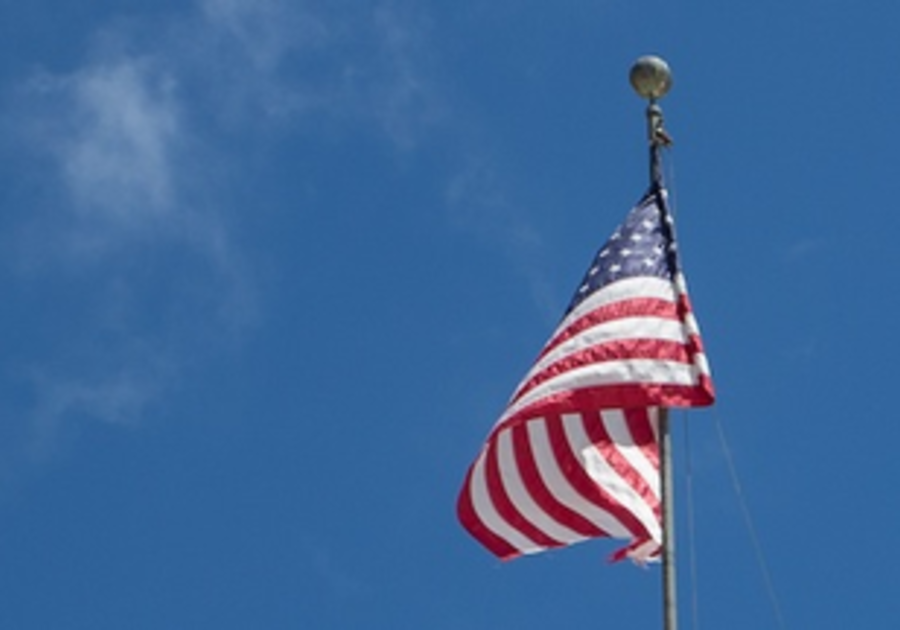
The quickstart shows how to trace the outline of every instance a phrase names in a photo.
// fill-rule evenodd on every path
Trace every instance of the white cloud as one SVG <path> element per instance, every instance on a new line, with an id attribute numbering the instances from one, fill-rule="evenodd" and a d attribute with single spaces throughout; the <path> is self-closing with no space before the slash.
<path id="1" fill-rule="evenodd" d="M 376 78 L 373 97 L 365 100 L 373 105 L 373 112 L 386 132 L 398 146 L 408 149 L 415 148 L 420 133 L 440 121 L 446 114 L 436 87 L 420 67 L 427 59 L 425 41 L 428 30 L 428 21 L 422 18 L 418 20 L 402 15 L 394 5 L 381 5 L 374 15 L 374 29 L 378 36 L 378 44 L 381 72 L 375 71 Z"/>
<path id="2" fill-rule="evenodd" d="M 142 416 L 144 409 L 159 395 L 159 374 L 140 374 L 130 370 L 123 372 L 108 372 L 97 379 L 65 377 L 61 379 L 44 375 L 36 380 L 35 385 L 39 404 L 35 412 L 35 426 L 31 445 L 32 455 L 40 457 L 52 453 L 60 423 L 64 418 L 74 415 L 87 417 L 114 424 L 132 424 Z"/>
<path id="3" fill-rule="evenodd" d="M 19 90 L 14 112 L 23 130 L 23 149 L 46 168 L 31 174 L 43 191 L 29 200 L 34 209 L 14 226 L 19 258 L 12 262 L 44 303 L 58 304 L 56 328 L 66 327 L 66 336 L 39 333 L 53 339 L 42 356 L 35 354 L 14 370 L 38 375 L 32 381 L 36 404 L 30 414 L 34 444 L 45 451 L 65 419 L 90 418 L 112 424 L 135 423 L 171 390 L 175 376 L 201 351 L 224 347 L 240 338 L 259 310 L 251 273 L 230 222 L 226 181 L 209 167 L 221 161 L 207 137 L 193 129 L 192 120 L 197 114 L 179 90 L 189 61 L 172 56 L 162 40 L 146 50 L 128 53 L 121 47 L 105 45 L 69 73 L 37 73 Z"/>
<path id="4" fill-rule="evenodd" d="M 227 224 L 227 181 L 211 167 L 221 161 L 205 137 L 193 129 L 192 119 L 198 115 L 180 95 L 180 67 L 176 60 L 154 50 L 139 56 L 108 48 L 72 73 L 60 75 L 40 74 L 28 82 L 20 110 L 29 150 L 51 165 L 43 177 L 47 194 L 40 212 L 33 212 L 29 224 L 21 227 L 24 257 L 29 265 L 48 274 L 80 266 L 96 274 L 100 282 L 121 286 L 131 263 L 162 248 L 177 253 L 197 270 L 206 269 L 203 285 L 219 292 L 218 302 L 230 304 L 233 323 L 252 312 L 252 292 L 244 259 Z"/>
<path id="5" fill-rule="evenodd" d="M 437 86 L 429 77 L 427 35 L 430 21 L 394 2 L 386 1 L 363 7 L 279 0 L 201 0 L 198 21 L 181 27 L 191 31 L 196 44 L 190 54 L 196 70 L 208 81 L 223 119 L 230 125 L 275 124 L 296 130 L 322 131 L 322 124 L 348 132 L 379 131 L 399 150 L 407 151 L 416 147 L 444 114 Z"/>
<path id="6" fill-rule="evenodd" d="M 40 124 L 44 137 L 33 138 L 56 158 L 61 178 L 70 196 L 72 209 L 85 219 L 113 224 L 115 228 L 142 228 L 175 209 L 178 201 L 173 163 L 183 131 L 174 92 L 174 79 L 155 69 L 150 61 L 122 56 L 87 66 L 71 75 L 59 77 L 45 76 L 31 83 L 32 98 L 44 104 L 43 115 L 52 117 L 52 121 Z"/>
<path id="7" fill-rule="evenodd" d="M 249 58 L 256 72 L 267 74 L 274 73 L 292 51 L 318 47 L 324 44 L 329 36 L 329 29 L 321 18 L 306 10 L 301 2 L 289 4 L 280 0 L 200 0 L 200 10 L 213 38 L 221 40 L 232 39 L 239 48 L 239 52 Z"/>
<path id="8" fill-rule="evenodd" d="M 460 229 L 468 231 L 487 241 L 499 246 L 506 257 L 527 281 L 535 304 L 544 316 L 551 322 L 558 318 L 559 301 L 545 272 L 544 245 L 541 235 L 528 219 L 528 211 L 519 201 L 508 198 L 511 187 L 505 184 L 497 173 L 492 161 L 485 158 L 470 158 L 467 165 L 450 181 L 445 195 L 451 223 Z"/>

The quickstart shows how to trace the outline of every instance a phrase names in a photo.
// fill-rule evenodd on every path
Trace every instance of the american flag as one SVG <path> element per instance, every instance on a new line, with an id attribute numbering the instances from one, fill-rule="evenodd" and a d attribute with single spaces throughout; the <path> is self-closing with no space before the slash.
<path id="1" fill-rule="evenodd" d="M 708 406 L 715 399 L 709 369 L 679 264 L 673 222 L 662 187 L 652 187 L 598 252 L 555 331 L 515 391 L 466 476 L 457 507 L 461 523 L 487 549 L 504 560 L 597 537 L 625 538 L 631 543 L 612 557 L 644 561 L 659 555 L 662 538 L 658 440 L 658 408 Z"/>

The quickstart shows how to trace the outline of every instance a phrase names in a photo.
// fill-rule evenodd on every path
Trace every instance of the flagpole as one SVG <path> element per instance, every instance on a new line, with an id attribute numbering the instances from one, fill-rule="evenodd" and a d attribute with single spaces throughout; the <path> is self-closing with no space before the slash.
<path id="1" fill-rule="evenodd" d="M 672 477 L 671 435 L 669 428 L 669 414 L 667 408 L 660 408 L 658 417 L 662 515 L 662 565 L 663 615 L 665 630 L 677 630 L 677 606 L 674 527 L 674 503 Z"/>
<path id="2" fill-rule="evenodd" d="M 664 630 L 677 630 L 677 608 L 674 521 L 674 504 L 672 474 L 671 438 L 669 427 L 669 414 L 667 408 L 658 408 L 658 429 L 662 518 L 662 578 Z M 639 95 L 649 100 L 646 112 L 650 157 L 650 181 L 653 192 L 658 193 L 663 187 L 661 148 L 671 144 L 671 140 L 663 126 L 663 114 L 658 102 L 669 90 L 672 84 L 671 72 L 666 62 L 656 56 L 645 56 L 636 61 L 630 72 L 630 82 Z"/>

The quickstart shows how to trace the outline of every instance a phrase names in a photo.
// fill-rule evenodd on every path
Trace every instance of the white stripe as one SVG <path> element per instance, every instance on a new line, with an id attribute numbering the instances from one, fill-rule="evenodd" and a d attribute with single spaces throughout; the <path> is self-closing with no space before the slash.
<path id="1" fill-rule="evenodd" d="M 623 411 L 619 410 L 607 410 L 600 412 L 604 425 L 616 449 L 644 480 L 659 501 L 660 495 L 660 478 L 658 469 L 646 456 L 642 448 L 636 445 L 632 434 L 628 426 L 628 422 Z"/>
<path id="2" fill-rule="evenodd" d="M 627 553 L 627 557 L 639 564 L 660 561 L 656 556 L 661 548 L 661 541 L 648 540 L 632 549 Z"/>
<path id="3" fill-rule="evenodd" d="M 659 441 L 659 407 L 646 407 L 645 410 L 648 416 L 649 420 L 654 436 L 654 440 L 658 445 Z"/>
<path id="4" fill-rule="evenodd" d="M 525 407 L 542 398 L 562 392 L 598 386 L 625 384 L 649 384 L 695 386 L 698 381 L 698 368 L 694 365 L 671 361 L 665 361 L 650 359 L 631 359 L 620 361 L 612 361 L 588 365 L 567 371 L 540 384 L 507 408 L 498 421 L 498 425 Z"/>
<path id="5" fill-rule="evenodd" d="M 544 370 L 548 366 L 568 356 L 585 350 L 593 346 L 616 341 L 635 339 L 641 339 L 667 341 L 685 345 L 689 340 L 680 321 L 656 317 L 630 317 L 607 322 L 587 329 L 556 347 L 533 366 L 522 380 L 518 388 L 525 386 L 534 375 Z M 512 398 L 519 394 L 517 390 Z"/>
<path id="6" fill-rule="evenodd" d="M 610 465 L 590 439 L 584 429 L 583 421 L 580 415 L 568 414 L 563 416 L 563 421 L 566 435 L 573 450 L 581 454 L 586 473 L 617 502 L 643 524 L 649 534 L 655 539 L 660 540 L 660 526 L 651 508 L 640 496 Z M 634 536 L 643 532 L 632 532 Z"/>
<path id="7" fill-rule="evenodd" d="M 694 363 L 700 373 L 706 376 L 711 376 L 711 370 L 706 355 L 703 353 L 699 353 L 694 356 Z"/>
<path id="8" fill-rule="evenodd" d="M 498 437 L 498 456 L 501 475 L 504 487 L 511 501 L 518 511 L 537 528 L 552 538 L 562 543 L 569 544 L 584 540 L 585 536 L 581 535 L 558 522 L 543 510 L 533 499 L 522 481 L 515 459 L 512 440 L 512 431 L 503 431 Z"/>
<path id="9" fill-rule="evenodd" d="M 489 495 L 484 468 L 484 464 L 487 454 L 487 450 L 483 450 L 473 467 L 470 488 L 472 502 L 475 514 L 484 526 L 522 553 L 533 553 L 543 549 L 505 521 L 495 509 Z"/>
<path id="10" fill-rule="evenodd" d="M 700 336 L 699 326 L 695 317 L 692 313 L 688 312 L 684 317 L 684 325 L 686 330 L 688 334 L 696 336 Z"/>
<path id="11" fill-rule="evenodd" d="M 613 303 L 637 298 L 658 299 L 675 303 L 677 299 L 676 292 L 671 281 L 658 277 L 640 276 L 615 281 L 592 294 L 567 315 L 557 328 L 555 333 L 568 327 L 574 321 L 596 309 Z"/>
<path id="12" fill-rule="evenodd" d="M 552 449 L 544 420 L 540 419 L 526 423 L 533 453 L 541 477 L 548 489 L 556 500 L 612 536 L 618 538 L 631 538 L 631 533 L 615 516 L 584 497 L 570 484 L 561 470 Z"/>
<path id="13" fill-rule="evenodd" d="M 675 275 L 674 280 L 675 289 L 679 295 L 687 295 L 688 291 L 685 276 L 680 272 Z"/>

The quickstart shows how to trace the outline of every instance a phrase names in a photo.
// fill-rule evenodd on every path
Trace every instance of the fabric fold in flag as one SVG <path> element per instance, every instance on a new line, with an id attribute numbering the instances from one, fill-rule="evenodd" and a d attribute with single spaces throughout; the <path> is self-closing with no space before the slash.
<path id="1" fill-rule="evenodd" d="M 672 219 L 663 188 L 654 187 L 646 194 L 598 252 L 557 327 L 511 397 L 466 476 L 456 507 L 461 523 L 484 547 L 504 560 L 601 536 L 629 540 L 628 546 L 612 555 L 614 559 L 629 557 L 641 563 L 659 555 L 662 538 L 658 438 L 658 410 L 662 407 L 695 407 L 713 404 L 714 391 L 709 368 L 680 267 Z"/>

